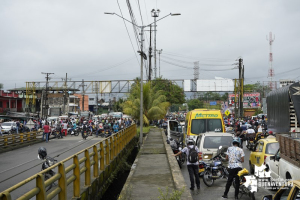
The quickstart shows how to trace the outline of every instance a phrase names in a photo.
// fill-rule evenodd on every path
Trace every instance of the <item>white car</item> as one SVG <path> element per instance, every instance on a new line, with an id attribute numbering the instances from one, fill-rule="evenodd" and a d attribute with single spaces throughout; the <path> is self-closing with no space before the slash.
<path id="1" fill-rule="evenodd" d="M 2 133 L 12 134 L 15 130 L 16 131 L 17 126 L 16 123 L 17 122 L 5 122 L 1 124 L 2 128 Z"/>
<path id="2" fill-rule="evenodd" d="M 220 133 L 212 132 L 208 132 L 206 133 L 198 135 L 197 146 L 199 150 L 199 159 L 200 161 L 209 162 L 210 159 L 217 155 L 217 153 L 219 146 L 226 147 L 232 146 L 233 136 L 232 134 L 228 133 Z"/>

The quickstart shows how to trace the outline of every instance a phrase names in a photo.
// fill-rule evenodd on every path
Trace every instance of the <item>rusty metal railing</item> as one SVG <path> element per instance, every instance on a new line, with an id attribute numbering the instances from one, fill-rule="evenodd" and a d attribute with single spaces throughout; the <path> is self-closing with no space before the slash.
<path id="1" fill-rule="evenodd" d="M 67 192 L 68 194 L 67 186 L 73 183 L 73 198 L 79 198 L 81 194 L 80 193 L 82 187 L 80 183 L 80 175 L 84 173 L 84 186 L 91 186 L 91 175 L 96 179 L 100 173 L 104 171 L 106 166 L 113 160 L 136 135 L 136 125 L 134 124 L 129 127 L 120 131 L 105 139 L 77 153 L 34 175 L 23 181 L 0 193 L 0 200 L 11 200 L 12 198 L 11 193 L 14 191 L 30 182 L 35 180 L 35 187 L 16 199 L 21 200 L 27 200 L 35 197 L 39 200 L 49 200 L 57 196 L 59 200 L 63 200 L 67 199 Z M 44 174 L 51 170 L 57 170 L 57 173 L 47 180 L 44 180 Z M 54 184 L 57 180 L 58 181 L 57 185 L 53 187 L 50 191 L 46 192 L 47 187 Z M 67 161 L 73 162 L 67 166 Z M 68 172 L 73 172 L 71 175 L 67 176 Z"/>

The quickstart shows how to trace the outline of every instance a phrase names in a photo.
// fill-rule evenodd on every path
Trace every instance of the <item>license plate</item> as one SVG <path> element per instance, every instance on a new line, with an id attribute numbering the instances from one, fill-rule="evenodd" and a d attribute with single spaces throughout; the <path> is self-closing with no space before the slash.
<path id="1" fill-rule="evenodd" d="M 261 138 L 264 138 L 264 136 L 261 136 Z"/>
<path id="2" fill-rule="evenodd" d="M 204 171 L 206 170 L 203 168 L 201 169 L 199 169 L 199 173 L 203 172 Z"/>

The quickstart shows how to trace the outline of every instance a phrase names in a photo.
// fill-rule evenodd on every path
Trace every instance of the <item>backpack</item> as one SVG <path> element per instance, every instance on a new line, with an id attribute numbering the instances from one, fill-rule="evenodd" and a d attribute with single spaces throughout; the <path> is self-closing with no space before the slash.
<path id="1" fill-rule="evenodd" d="M 199 158 L 198 157 L 198 153 L 195 148 L 195 144 L 193 147 L 193 148 L 188 147 L 189 151 L 188 160 L 189 163 L 196 163 L 197 162 Z"/>

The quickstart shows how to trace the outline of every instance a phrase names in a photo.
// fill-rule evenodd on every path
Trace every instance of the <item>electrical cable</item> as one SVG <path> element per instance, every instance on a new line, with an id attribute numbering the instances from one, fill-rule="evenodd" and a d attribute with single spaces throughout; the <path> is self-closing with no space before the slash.
<path id="1" fill-rule="evenodd" d="M 122 11 L 119 3 L 118 0 L 117 1 L 118 5 L 122 18 L 123 16 L 123 21 L 126 28 L 127 33 L 129 37 L 132 47 L 134 51 L 135 56 L 138 62 L 138 64 L 140 64 L 136 54 L 136 51 L 133 45 L 132 40 L 129 33 L 126 23 L 124 19 Z"/>

